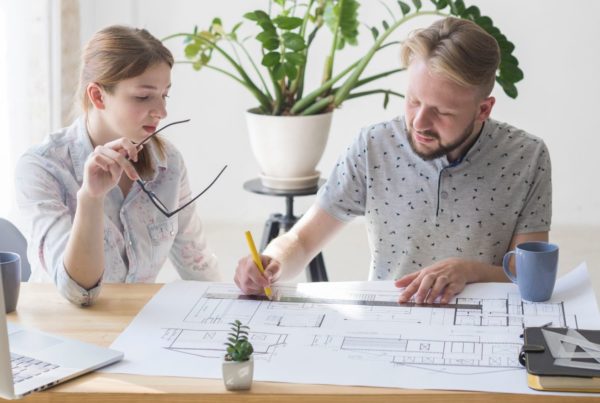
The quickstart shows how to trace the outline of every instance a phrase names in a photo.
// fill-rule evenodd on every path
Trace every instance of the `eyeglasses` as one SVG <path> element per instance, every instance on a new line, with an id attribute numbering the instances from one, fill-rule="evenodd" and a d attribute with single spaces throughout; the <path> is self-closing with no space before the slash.
<path id="1" fill-rule="evenodd" d="M 206 192 L 218 179 L 227 167 L 226 164 L 208 186 L 198 194 L 188 201 L 171 212 L 154 192 L 146 188 L 147 182 L 140 179 L 136 180 L 142 190 L 149 198 L 154 205 L 161 213 L 167 217 L 171 217 L 186 208 Z M 147 136 L 146 138 L 136 145 L 137 148 L 146 143 L 154 136 L 166 128 L 173 125 L 188 122 L 191 120 L 187 119 L 185 120 L 177 121 L 166 125 Z"/>

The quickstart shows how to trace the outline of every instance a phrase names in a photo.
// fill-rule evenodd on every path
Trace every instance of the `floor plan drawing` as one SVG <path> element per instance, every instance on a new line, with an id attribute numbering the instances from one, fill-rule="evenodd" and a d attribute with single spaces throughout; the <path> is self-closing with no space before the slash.
<path id="1" fill-rule="evenodd" d="M 484 326 L 511 326 L 521 328 L 528 326 L 550 325 L 557 327 L 569 326 L 577 329 L 577 321 L 574 315 L 567 316 L 562 302 L 554 302 L 536 303 L 523 301 L 518 294 L 509 294 L 504 298 L 456 298 L 458 306 L 470 306 L 474 308 L 456 308 L 453 325 Z"/>
<path id="2" fill-rule="evenodd" d="M 201 330 L 174 328 L 168 329 L 164 329 L 164 333 L 161 339 L 163 343 L 163 348 L 175 352 L 183 353 L 208 358 L 222 358 L 224 354 L 225 343 L 227 339 L 228 330 Z M 259 359 L 269 359 L 271 354 L 275 352 L 278 346 L 285 345 L 286 336 L 285 334 L 254 332 L 249 335 L 249 340 L 253 346 L 255 356 Z"/>
<path id="3" fill-rule="evenodd" d="M 531 303 L 520 299 L 517 286 L 511 283 L 490 283 L 470 284 L 449 304 L 397 304 L 399 291 L 392 282 L 309 283 L 273 286 L 274 299 L 244 295 L 232 284 L 203 282 L 179 281 L 164 285 L 110 347 L 125 352 L 127 358 L 106 371 L 153 375 L 192 376 L 218 378 L 230 322 L 239 320 L 249 327 L 249 338 L 255 349 L 255 379 L 265 381 L 418 388 L 475 390 L 527 393 L 534 393 L 527 387 L 524 369 L 518 362 L 523 326 L 568 326 L 574 328 L 600 329 L 600 315 L 586 268 L 582 266 L 557 281 L 552 300 L 542 303 Z"/>
<path id="4" fill-rule="evenodd" d="M 517 358 L 522 344 L 505 342 L 485 342 L 480 337 L 443 339 L 438 338 L 418 339 L 400 337 L 375 337 L 335 336 L 322 334 L 314 337 L 312 346 L 316 348 L 334 349 L 347 354 L 354 360 L 387 362 L 392 365 L 401 365 L 418 366 L 425 369 L 456 373 L 472 373 L 483 368 L 492 369 L 521 368 Z"/>
<path id="5" fill-rule="evenodd" d="M 237 319 L 251 326 L 261 326 L 319 328 L 326 329 L 348 321 L 397 323 L 407 325 L 463 326 L 512 327 L 521 329 L 525 326 L 537 326 L 547 324 L 577 328 L 576 316 L 566 314 L 562 302 L 535 303 L 524 301 L 515 293 L 499 297 L 480 298 L 464 297 L 457 297 L 454 303 L 446 305 L 418 305 L 410 303 L 401 305 L 397 303 L 397 292 L 368 292 L 340 294 L 325 297 L 319 296 L 303 295 L 290 287 L 278 287 L 275 300 L 242 296 L 234 286 L 211 286 L 200 296 L 184 319 L 184 322 L 203 324 L 225 324 Z"/>

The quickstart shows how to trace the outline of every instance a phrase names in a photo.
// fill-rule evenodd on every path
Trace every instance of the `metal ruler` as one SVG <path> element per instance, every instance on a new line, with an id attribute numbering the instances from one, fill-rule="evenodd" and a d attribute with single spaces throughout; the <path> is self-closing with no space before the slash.
<path id="1" fill-rule="evenodd" d="M 375 306 L 394 307 L 439 308 L 456 309 L 477 310 L 481 310 L 482 306 L 478 304 L 418 304 L 413 302 L 401 303 L 394 301 L 360 300 L 354 299 L 343 299 L 325 298 L 307 297 L 285 296 L 276 296 L 273 300 L 269 300 L 266 296 L 246 295 L 212 293 L 208 293 L 203 296 L 210 299 L 226 299 L 252 301 L 258 301 L 290 303 L 306 303 L 321 304 L 344 305 Z"/>

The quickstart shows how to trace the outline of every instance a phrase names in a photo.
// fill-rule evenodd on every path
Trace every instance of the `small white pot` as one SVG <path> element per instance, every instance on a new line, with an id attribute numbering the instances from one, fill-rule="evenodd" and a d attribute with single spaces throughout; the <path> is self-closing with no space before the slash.
<path id="1" fill-rule="evenodd" d="M 316 167 L 323 154 L 327 141 L 333 114 L 332 112 L 322 114 L 306 116 L 277 116 L 256 114 L 249 110 L 246 114 L 250 142 L 253 153 L 261 171 L 261 178 L 266 186 L 286 189 L 298 182 L 298 178 L 315 179 L 315 185 L 319 177 Z M 265 183 L 264 177 L 271 180 L 269 184 Z M 285 182 L 289 179 L 289 183 Z"/>
<path id="2" fill-rule="evenodd" d="M 251 355 L 248 361 L 239 362 L 233 361 L 223 361 L 222 366 L 223 378 L 225 386 L 227 390 L 246 390 L 251 388 L 253 377 L 253 369 L 254 367 L 253 356 Z"/>

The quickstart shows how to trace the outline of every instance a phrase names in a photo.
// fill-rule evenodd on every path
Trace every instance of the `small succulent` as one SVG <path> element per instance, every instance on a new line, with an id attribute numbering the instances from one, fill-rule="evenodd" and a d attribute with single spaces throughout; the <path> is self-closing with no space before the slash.
<path id="1" fill-rule="evenodd" d="M 232 326 L 231 331 L 228 335 L 228 342 L 224 344 L 227 346 L 225 358 L 226 361 L 233 361 L 240 362 L 247 361 L 253 352 L 254 350 L 252 345 L 248 340 L 248 333 L 249 327 L 242 324 L 238 319 L 233 322 L 229 323 Z"/>

